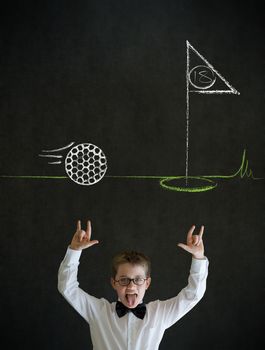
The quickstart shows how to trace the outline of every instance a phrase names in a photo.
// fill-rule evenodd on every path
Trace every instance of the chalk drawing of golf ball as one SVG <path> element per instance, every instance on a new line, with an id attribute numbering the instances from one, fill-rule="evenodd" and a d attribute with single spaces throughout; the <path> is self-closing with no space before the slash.
<path id="1" fill-rule="evenodd" d="M 65 158 L 65 170 L 70 179 L 76 183 L 80 185 L 93 185 L 100 181 L 104 176 L 107 170 L 107 160 L 105 155 L 101 149 L 97 146 L 91 143 L 82 143 L 77 145 L 76 145 L 70 149 Z M 40 154 L 39 156 L 43 157 L 56 158 L 56 161 L 49 162 L 49 164 L 61 164 L 62 162 L 60 159 L 64 157 L 62 155 L 46 154 Z M 62 148 L 50 150 L 44 150 L 41 152 L 48 153 L 53 153 L 58 152 L 71 147 L 74 143 L 69 144 L 69 145 Z"/>
<path id="2" fill-rule="evenodd" d="M 94 145 L 89 143 L 80 144 L 72 148 L 67 155 L 65 159 L 65 168 L 66 172 L 70 179 L 79 184 L 84 185 L 92 185 L 96 183 L 102 179 L 105 174 L 107 167 L 107 161 L 105 156 L 102 150 L 98 147 Z"/>

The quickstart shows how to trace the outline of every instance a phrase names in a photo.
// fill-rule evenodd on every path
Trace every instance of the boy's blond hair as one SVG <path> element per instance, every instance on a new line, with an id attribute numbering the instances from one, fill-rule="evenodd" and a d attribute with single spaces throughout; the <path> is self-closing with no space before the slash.
<path id="1" fill-rule="evenodd" d="M 116 275 L 118 270 L 119 265 L 126 263 L 129 263 L 133 265 L 140 265 L 144 267 L 146 273 L 146 277 L 150 277 L 151 271 L 151 262 L 149 258 L 149 257 L 142 253 L 133 250 L 131 251 L 123 251 L 116 254 L 112 259 L 111 274 L 114 279 Z"/>

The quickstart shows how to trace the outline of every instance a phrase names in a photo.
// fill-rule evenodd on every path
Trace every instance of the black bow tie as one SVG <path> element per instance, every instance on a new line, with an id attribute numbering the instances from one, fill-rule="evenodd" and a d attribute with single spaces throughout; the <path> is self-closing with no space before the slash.
<path id="1" fill-rule="evenodd" d="M 120 317 L 124 316 L 127 312 L 131 311 L 137 317 L 141 319 L 143 319 L 145 315 L 146 311 L 146 305 L 143 303 L 137 305 L 137 307 L 133 308 L 129 308 L 124 305 L 119 301 L 117 301 L 116 306 L 116 311 L 118 316 Z"/>

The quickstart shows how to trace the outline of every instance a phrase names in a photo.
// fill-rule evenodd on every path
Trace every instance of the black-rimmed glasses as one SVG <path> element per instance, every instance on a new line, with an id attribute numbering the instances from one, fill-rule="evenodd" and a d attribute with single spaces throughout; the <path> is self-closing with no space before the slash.
<path id="1" fill-rule="evenodd" d="M 131 278 L 133 279 L 126 277 L 122 277 L 118 280 L 115 280 L 115 282 L 117 282 L 122 286 L 128 286 L 131 282 L 132 280 L 134 284 L 140 286 L 144 284 L 144 282 L 148 279 L 146 278 L 141 277 Z"/>

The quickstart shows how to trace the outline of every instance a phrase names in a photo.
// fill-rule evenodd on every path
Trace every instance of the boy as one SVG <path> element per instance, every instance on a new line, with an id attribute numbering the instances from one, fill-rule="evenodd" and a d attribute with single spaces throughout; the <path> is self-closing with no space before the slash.
<path id="1" fill-rule="evenodd" d="M 94 350 L 157 350 L 165 330 L 176 322 L 196 305 L 198 301 L 202 298 L 206 288 L 206 280 L 208 272 L 208 260 L 204 255 L 204 248 L 202 238 L 204 227 L 202 226 L 198 235 L 193 235 L 195 228 L 194 224 L 189 230 L 187 236 L 187 244 L 177 244 L 182 248 L 192 254 L 192 260 L 188 284 L 176 297 L 163 301 L 157 300 L 144 305 L 143 300 L 146 291 L 151 284 L 150 269 L 150 261 L 145 255 L 135 252 L 124 252 L 116 255 L 113 260 L 111 283 L 112 287 L 117 291 L 118 302 L 109 303 L 105 298 L 100 299 L 93 297 L 79 288 L 77 278 L 79 260 L 82 250 L 90 247 L 100 242 L 91 239 L 91 224 L 88 220 L 86 231 L 82 230 L 80 221 L 77 222 L 77 229 L 67 250 L 65 257 L 60 266 L 58 276 L 58 288 L 60 292 L 66 299 L 89 324 L 92 341 Z"/>

